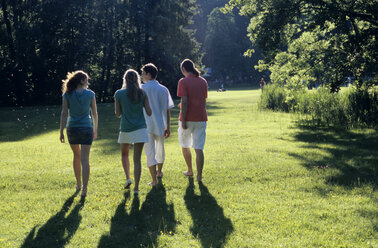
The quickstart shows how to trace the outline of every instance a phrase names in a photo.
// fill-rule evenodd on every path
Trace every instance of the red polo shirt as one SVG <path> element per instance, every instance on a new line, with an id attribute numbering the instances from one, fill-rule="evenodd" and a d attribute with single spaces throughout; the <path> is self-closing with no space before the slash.
<path id="1" fill-rule="evenodd" d="M 200 76 L 196 77 L 195 75 L 189 74 L 187 77 L 180 79 L 178 85 L 177 96 L 179 97 L 188 96 L 188 106 L 186 118 L 186 121 L 190 121 L 197 122 L 207 121 L 206 102 L 208 85 L 206 80 Z M 182 111 L 180 111 L 179 121 L 182 121 Z"/>

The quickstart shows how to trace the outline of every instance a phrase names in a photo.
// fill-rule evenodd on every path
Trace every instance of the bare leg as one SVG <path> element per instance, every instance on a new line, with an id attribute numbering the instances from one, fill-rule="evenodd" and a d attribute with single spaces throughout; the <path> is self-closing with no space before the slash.
<path id="1" fill-rule="evenodd" d="M 127 180 L 130 179 L 130 167 L 129 156 L 129 152 L 130 144 L 120 143 L 121 151 L 122 163 L 123 167 L 126 177 Z"/>
<path id="2" fill-rule="evenodd" d="M 149 168 L 152 179 L 152 183 L 151 181 L 150 185 L 153 186 L 157 185 L 157 181 L 156 177 L 157 179 L 156 169 L 156 165 L 154 165 L 150 167 Z"/>
<path id="3" fill-rule="evenodd" d="M 88 183 L 89 179 L 90 171 L 89 157 L 91 146 L 92 145 L 81 145 L 81 155 L 82 173 L 83 185 L 82 196 L 86 196 Z"/>
<path id="4" fill-rule="evenodd" d="M 70 145 L 73 152 L 74 157 L 73 158 L 73 167 L 77 185 L 76 184 L 76 189 L 79 190 L 81 189 L 81 156 L 80 145 L 76 144 L 72 144 Z"/>
<path id="5" fill-rule="evenodd" d="M 182 152 L 186 163 L 187 165 L 188 171 L 184 172 L 184 174 L 188 176 L 192 176 L 193 175 L 192 162 L 192 158 L 190 148 L 182 148 Z"/>
<path id="6" fill-rule="evenodd" d="M 204 155 L 203 150 L 197 149 L 195 149 L 196 154 L 196 158 L 197 174 L 197 181 L 199 181 L 199 183 L 202 179 L 202 172 L 204 164 Z"/>
<path id="7" fill-rule="evenodd" d="M 139 191 L 139 183 L 141 175 L 141 154 L 143 150 L 144 143 L 135 143 L 134 146 L 134 157 L 133 155 L 134 163 L 134 180 L 135 178 L 134 192 Z"/>
<path id="8" fill-rule="evenodd" d="M 157 177 L 162 177 L 163 176 L 162 171 L 163 163 L 159 163 L 158 166 Z"/>

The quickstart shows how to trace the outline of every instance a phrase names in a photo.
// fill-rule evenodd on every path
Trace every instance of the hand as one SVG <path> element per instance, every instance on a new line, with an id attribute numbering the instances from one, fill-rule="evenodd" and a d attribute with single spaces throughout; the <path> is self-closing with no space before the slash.
<path id="1" fill-rule="evenodd" d="M 94 131 L 93 135 L 93 139 L 97 139 L 97 131 Z"/>
<path id="2" fill-rule="evenodd" d="M 164 133 L 164 137 L 167 138 L 170 136 L 170 130 L 171 129 L 167 128 Z"/>
<path id="3" fill-rule="evenodd" d="M 186 121 L 182 121 L 182 127 L 183 129 L 187 129 L 187 125 Z"/>
<path id="4" fill-rule="evenodd" d="M 60 141 L 61 143 L 65 143 L 65 139 L 64 134 L 62 131 L 60 134 Z"/>

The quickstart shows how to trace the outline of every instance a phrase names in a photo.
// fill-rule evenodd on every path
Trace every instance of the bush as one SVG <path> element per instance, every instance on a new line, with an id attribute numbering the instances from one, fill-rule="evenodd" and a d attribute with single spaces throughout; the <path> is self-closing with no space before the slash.
<path id="1" fill-rule="evenodd" d="M 345 125 L 347 121 L 344 111 L 343 103 L 342 103 L 340 95 L 337 93 L 331 93 L 329 88 L 321 87 L 315 92 L 311 94 L 307 94 L 308 96 L 308 106 L 307 113 L 311 116 L 312 120 L 318 124 L 323 123 L 327 125 Z"/>
<path id="2" fill-rule="evenodd" d="M 300 114 L 300 120 L 310 120 L 318 125 L 322 124 L 329 125 L 347 127 L 378 127 L 378 92 L 377 88 L 362 88 L 358 89 L 354 87 L 348 89 L 344 92 L 336 93 L 331 93 L 330 88 L 322 87 L 315 91 L 297 90 L 294 92 L 289 92 L 283 87 L 276 84 L 266 86 L 261 96 L 259 107 L 265 109 L 296 112 Z"/>
<path id="3" fill-rule="evenodd" d="M 259 107 L 261 109 L 269 109 L 274 110 L 287 111 L 289 110 L 288 106 L 286 102 L 286 92 L 284 88 L 283 87 L 276 84 L 270 84 L 265 86 L 260 98 Z"/>
<path id="4" fill-rule="evenodd" d="M 351 126 L 367 126 L 378 127 L 378 92 L 377 88 L 361 88 L 360 89 L 354 88 L 348 89 L 343 95 L 343 101 L 345 104 L 345 111 L 348 121 Z"/>

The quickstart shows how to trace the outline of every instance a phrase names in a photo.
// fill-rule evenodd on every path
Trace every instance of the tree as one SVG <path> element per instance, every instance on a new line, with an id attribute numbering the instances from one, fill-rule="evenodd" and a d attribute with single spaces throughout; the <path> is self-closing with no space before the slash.
<path id="1" fill-rule="evenodd" d="M 67 72 L 80 69 L 87 71 L 91 78 L 91 88 L 95 90 L 99 101 L 111 101 L 115 90 L 121 86 L 123 73 L 129 68 L 139 69 L 143 63 L 154 62 L 162 70 L 159 77 L 173 92 L 181 74 L 179 68 L 181 60 L 188 57 L 199 63 L 202 55 L 199 51 L 199 45 L 193 37 L 193 31 L 186 28 L 189 24 L 194 13 L 194 0 L 150 0 L 146 1 L 128 0 L 87 0 L 65 1 L 53 0 L 49 1 L 29 0 L 0 0 L 0 83 L 2 87 L 0 91 L 0 106 L 8 105 L 43 104 L 59 103 L 61 99 L 61 80 L 66 76 Z"/>
<path id="2" fill-rule="evenodd" d="M 276 67 L 285 65 L 291 71 L 290 76 L 296 76 L 298 85 L 303 78 L 303 71 L 307 71 L 307 78 L 315 78 L 330 85 L 335 92 L 346 76 L 352 76 L 356 78 L 357 86 L 377 82 L 377 65 L 378 45 L 377 41 L 378 23 L 376 15 L 378 8 L 378 1 L 364 0 L 359 1 L 351 0 L 342 1 L 324 0 L 271 0 L 267 1 L 247 0 L 231 0 L 226 8 L 230 11 L 235 7 L 239 9 L 241 14 L 251 18 L 248 30 L 251 42 L 262 49 L 265 60 L 260 63 L 259 69 L 267 69 L 274 73 L 280 73 Z M 301 70 L 295 69 L 291 62 L 297 59 L 301 61 Z M 307 49 L 296 49 L 297 44 L 308 44 Z M 312 67 L 321 68 L 321 73 L 317 70 L 313 70 Z M 306 41 L 306 37 L 311 38 Z"/>
<path id="3" fill-rule="evenodd" d="M 212 73 L 217 76 L 224 77 L 229 76 L 235 78 L 238 76 L 253 75 L 252 65 L 255 61 L 256 64 L 258 60 L 254 60 L 247 58 L 243 55 L 245 50 L 250 47 L 246 32 L 247 22 L 247 18 L 236 16 L 232 13 L 223 13 L 220 8 L 215 8 L 210 14 L 208 19 L 205 40 L 203 48 L 205 53 L 204 58 L 204 63 L 208 66 L 212 68 Z"/>

